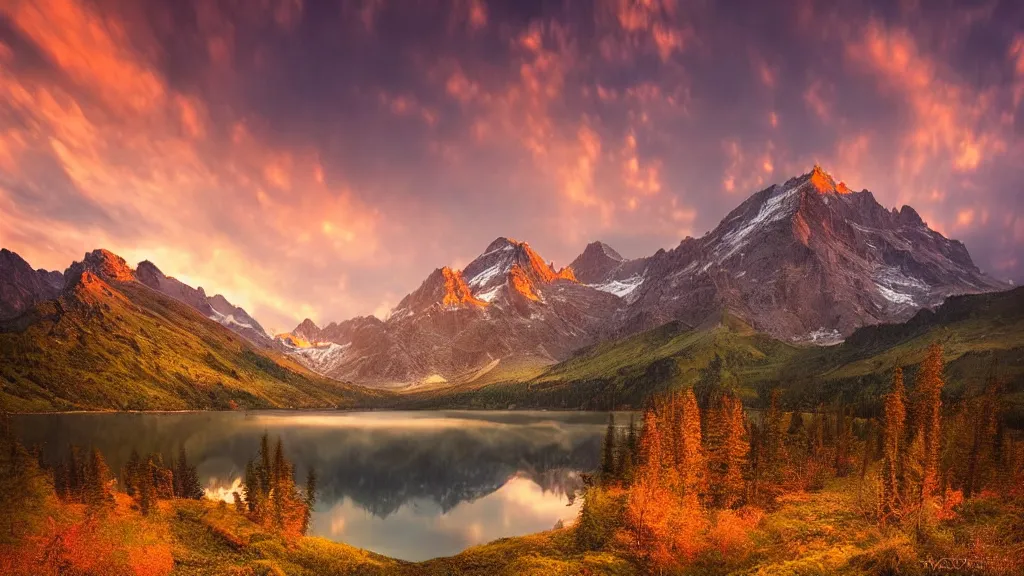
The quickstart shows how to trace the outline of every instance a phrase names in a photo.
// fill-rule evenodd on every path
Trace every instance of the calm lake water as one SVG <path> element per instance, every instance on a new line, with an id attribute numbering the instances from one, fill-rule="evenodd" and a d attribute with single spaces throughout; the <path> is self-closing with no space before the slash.
<path id="1" fill-rule="evenodd" d="M 113 470 L 120 470 L 134 447 L 141 453 L 159 452 L 168 460 L 184 445 L 210 497 L 230 500 L 232 491 L 237 490 L 248 459 L 254 457 L 263 431 L 283 439 L 287 455 L 295 463 L 298 482 L 304 482 L 307 469 L 314 466 L 319 476 L 319 490 L 312 533 L 401 559 L 418 560 L 455 554 L 468 547 L 500 538 L 551 529 L 557 521 L 575 519 L 580 501 L 572 501 L 571 494 L 581 486 L 580 472 L 597 469 L 607 413 L 570 412 L 299 412 L 265 411 L 146 414 L 71 414 L 15 416 L 14 424 L 26 445 L 41 445 L 45 459 L 52 463 L 72 444 L 99 447 Z"/>

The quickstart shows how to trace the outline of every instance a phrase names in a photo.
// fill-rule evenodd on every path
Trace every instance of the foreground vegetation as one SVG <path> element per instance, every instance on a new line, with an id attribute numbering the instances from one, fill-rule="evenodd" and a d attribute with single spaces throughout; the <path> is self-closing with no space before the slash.
<path id="1" fill-rule="evenodd" d="M 116 480 L 97 451 L 69 450 L 67 459 L 54 470 L 41 469 L 36 456 L 4 432 L 0 442 L 0 573 L 33 575 L 292 574 L 498 575 L 539 574 L 757 574 L 935 574 L 943 564 L 969 574 L 1018 574 L 1024 566 L 1024 445 L 1005 425 L 1003 383 L 991 369 L 984 385 L 953 405 L 942 402 L 945 374 L 941 347 L 932 346 L 916 375 L 905 383 L 900 367 L 893 368 L 880 419 L 856 418 L 845 405 L 821 406 L 812 411 L 785 410 L 781 391 L 770 391 L 767 409 L 749 416 L 718 360 L 707 364 L 693 387 L 657 397 L 645 407 L 641 421 L 623 427 L 609 421 L 600 469 L 589 475 L 578 520 L 570 526 L 474 547 L 452 557 L 411 564 L 306 534 L 316 493 L 315 475 L 299 488 L 281 443 L 264 438 L 232 503 L 203 500 L 185 453 L 165 467 L 157 456 L 134 457 Z"/>
<path id="2" fill-rule="evenodd" d="M 911 395 L 907 394 L 901 367 L 894 368 L 880 421 L 854 418 L 846 406 L 821 407 L 812 414 L 782 411 L 779 390 L 771 391 L 768 408 L 755 419 L 748 418 L 734 390 L 712 369 L 705 369 L 695 387 L 661 397 L 647 406 L 639 432 L 632 424 L 623 435 L 609 423 L 600 472 L 591 479 L 575 531 L 580 549 L 619 550 L 650 574 L 933 574 L 939 565 L 956 566 L 957 573 L 1020 574 L 1024 566 L 1024 446 L 1005 430 L 1001 382 L 992 371 L 984 387 L 955 405 L 943 407 L 944 368 L 942 347 L 932 344 L 915 377 Z"/>

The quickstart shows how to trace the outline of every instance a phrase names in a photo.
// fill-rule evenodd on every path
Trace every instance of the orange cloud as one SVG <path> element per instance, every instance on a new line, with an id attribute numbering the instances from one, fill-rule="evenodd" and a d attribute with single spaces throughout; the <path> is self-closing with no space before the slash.
<path id="1" fill-rule="evenodd" d="M 334 266 L 343 262 L 372 262 L 377 257 L 379 213 L 361 203 L 343 183 L 328 188 L 315 153 L 281 149 L 260 140 L 244 122 L 237 122 L 222 136 L 208 122 L 206 105 L 200 98 L 175 92 L 128 41 L 121 22 L 99 16 L 89 3 L 51 0 L 37 3 L 18 3 L 4 14 L 75 82 L 71 85 L 39 75 L 15 75 L 11 69 L 0 66 L 0 106 L 26 120 L 19 125 L 0 128 L 0 163 L 6 180 L 29 188 L 41 199 L 85 208 L 66 218 L 67 210 L 40 211 L 21 201 L 13 189 L 0 185 L 0 210 L 6 215 L 0 241 L 39 266 L 61 269 L 85 251 L 102 245 L 135 262 L 149 257 L 168 272 L 227 295 L 238 304 L 272 321 L 291 321 L 296 311 L 345 307 L 348 295 L 328 292 L 314 306 L 301 299 L 308 297 L 290 288 L 274 262 L 301 262 L 307 267 Z M 65 174 L 67 183 L 56 189 L 45 188 L 56 175 Z M 318 237 L 304 231 L 322 229 L 321 222 L 331 223 Z M 51 158 L 55 166 L 37 163 L 39 158 Z"/>
<path id="2" fill-rule="evenodd" d="M 847 46 L 847 56 L 855 63 L 876 74 L 887 87 L 902 94 L 914 116 L 911 131 L 904 137 L 899 162 L 906 174 L 917 175 L 933 166 L 934 161 L 941 157 L 945 159 L 948 167 L 957 172 L 972 172 L 988 158 L 1005 150 L 1005 144 L 997 128 L 989 124 L 990 94 L 976 92 L 945 77 L 935 61 L 920 52 L 912 36 L 905 30 L 887 28 L 876 21 L 867 26 L 863 35 Z"/>
<path id="3" fill-rule="evenodd" d="M 122 112 L 145 112 L 161 105 L 166 95 L 166 88 L 161 78 L 127 46 L 126 34 L 120 22 L 104 18 L 72 0 L 41 0 L 37 2 L 16 2 L 4 10 L 16 26 L 33 41 L 78 84 L 102 98 L 107 105 Z"/>

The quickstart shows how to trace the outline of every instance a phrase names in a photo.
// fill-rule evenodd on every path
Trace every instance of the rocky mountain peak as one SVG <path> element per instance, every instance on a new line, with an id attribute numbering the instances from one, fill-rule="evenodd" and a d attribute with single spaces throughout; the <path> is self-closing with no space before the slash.
<path id="1" fill-rule="evenodd" d="M 41 269 L 35 270 L 18 254 L 6 249 L 0 249 L 0 319 L 14 318 L 35 304 L 47 300 L 57 297 L 64 284 L 63 275 L 59 272 L 52 272 Z"/>
<path id="2" fill-rule="evenodd" d="M 570 263 L 569 267 L 574 273 L 576 280 L 585 283 L 596 283 L 605 279 L 609 272 L 620 266 L 625 260 L 620 254 L 607 244 L 599 241 L 589 243 L 582 253 Z"/>
<path id="3" fill-rule="evenodd" d="M 69 284 L 76 281 L 84 271 L 90 271 L 106 281 L 128 282 L 136 279 L 134 272 L 123 258 L 105 249 L 97 249 L 84 255 L 83 261 L 74 262 L 67 270 L 65 274 Z"/>
<path id="4" fill-rule="evenodd" d="M 821 194 L 835 193 L 836 194 L 847 194 L 851 192 L 844 182 L 836 182 L 831 174 L 823 169 L 820 165 L 815 164 L 810 173 L 803 176 L 811 188 Z"/>
<path id="5" fill-rule="evenodd" d="M 311 319 L 306 318 L 294 329 L 292 333 L 302 337 L 310 341 L 314 341 L 318 340 L 321 330 Z"/>

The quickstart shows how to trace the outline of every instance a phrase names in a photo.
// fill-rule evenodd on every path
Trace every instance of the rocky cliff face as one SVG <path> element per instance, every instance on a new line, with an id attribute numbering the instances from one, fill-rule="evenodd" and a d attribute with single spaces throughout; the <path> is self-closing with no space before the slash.
<path id="1" fill-rule="evenodd" d="M 12 318 L 21 314 L 37 303 L 55 298 L 59 293 L 64 284 L 63 273 L 43 270 L 35 270 L 17 254 L 5 249 L 0 249 L 0 320 Z"/>

